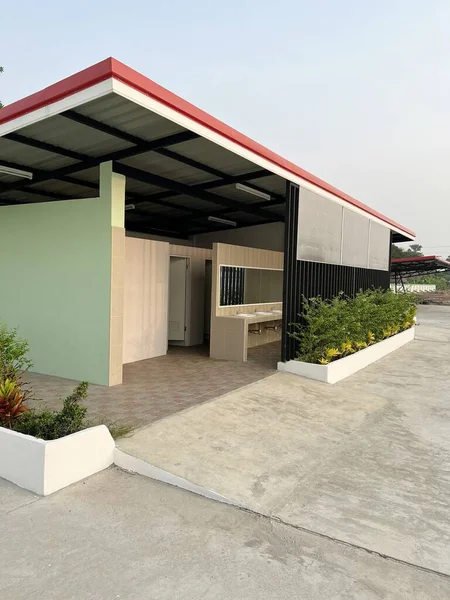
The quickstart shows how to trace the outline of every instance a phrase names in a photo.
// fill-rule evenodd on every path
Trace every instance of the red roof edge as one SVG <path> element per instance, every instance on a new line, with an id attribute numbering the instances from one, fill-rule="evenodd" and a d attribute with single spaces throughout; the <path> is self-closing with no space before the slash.
<path id="1" fill-rule="evenodd" d="M 49 105 L 112 77 L 112 65 L 113 59 L 109 58 L 96 64 L 47 87 L 42 90 L 4 107 L 0 111 L 0 125 L 22 116 L 38 109 Z"/>
<path id="2" fill-rule="evenodd" d="M 441 257 L 434 255 L 427 256 L 418 256 L 414 257 L 396 258 L 391 259 L 391 263 L 395 263 L 397 264 L 402 263 L 417 262 L 432 261 L 436 261 L 446 266 L 450 267 L 450 262 L 449 262 Z"/>
<path id="3" fill-rule="evenodd" d="M 415 238 L 415 233 L 317 177 L 232 128 L 141 74 L 113 58 L 108 58 L 92 66 L 0 110 L 0 125 L 88 88 L 111 77 L 133 88 L 158 101 L 246 149 L 293 174 L 309 182 L 411 236 Z"/>

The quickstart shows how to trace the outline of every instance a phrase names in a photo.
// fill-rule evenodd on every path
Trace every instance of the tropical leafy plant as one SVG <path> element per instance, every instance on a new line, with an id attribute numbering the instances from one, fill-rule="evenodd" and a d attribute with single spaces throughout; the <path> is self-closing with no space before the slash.
<path id="1" fill-rule="evenodd" d="M 0 425 L 10 428 L 13 428 L 14 422 L 17 419 L 29 408 L 25 403 L 26 396 L 26 392 L 22 390 L 20 384 L 14 380 L 7 379 L 4 381 L 0 381 Z"/>
<path id="2" fill-rule="evenodd" d="M 330 300 L 325 300 L 321 298 L 303 299 L 303 309 L 298 323 L 293 324 L 290 334 L 298 343 L 297 359 L 305 362 L 325 364 L 346 356 L 413 326 L 416 309 L 415 297 L 411 294 L 395 294 L 389 291 L 379 290 L 371 290 L 357 294 L 353 299 L 341 294 Z"/>
<path id="3" fill-rule="evenodd" d="M 8 329 L 5 324 L 0 324 L 0 427 L 4 427 L 45 440 L 54 440 L 75 433 L 93 425 L 87 418 L 87 407 L 82 404 L 87 397 L 88 383 L 82 381 L 65 400 L 61 410 L 57 411 L 46 409 L 30 409 L 26 402 L 32 395 L 32 391 L 29 385 L 23 382 L 23 375 L 33 364 L 28 356 L 29 346 L 28 342 L 18 336 L 17 329 Z M 103 421 L 110 430 L 112 437 L 120 437 L 129 433 L 132 428 L 127 425 Z"/>

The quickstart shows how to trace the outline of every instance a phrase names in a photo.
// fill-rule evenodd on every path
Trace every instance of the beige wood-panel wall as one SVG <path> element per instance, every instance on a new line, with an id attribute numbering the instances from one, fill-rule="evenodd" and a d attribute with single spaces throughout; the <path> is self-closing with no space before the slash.
<path id="1" fill-rule="evenodd" d="M 113 172 L 113 163 L 109 161 L 100 165 L 100 193 L 101 199 L 106 198 L 110 208 L 111 228 L 111 275 L 110 308 L 109 363 L 109 375 L 108 386 L 122 384 L 123 368 L 123 316 L 124 294 L 125 232 L 124 226 L 125 194 L 126 182 L 125 177 Z"/>
<path id="2" fill-rule="evenodd" d="M 136 238 L 125 237 L 125 265 L 123 359 L 124 364 L 166 354 L 168 343 L 168 291 L 169 269 L 169 243 Z"/>
<path id="3" fill-rule="evenodd" d="M 121 227 L 112 227 L 111 279 L 110 331 L 110 354 L 109 377 L 109 385 L 116 385 L 122 383 L 123 367 L 123 342 L 124 320 L 124 287 L 125 265 L 125 230 Z"/>

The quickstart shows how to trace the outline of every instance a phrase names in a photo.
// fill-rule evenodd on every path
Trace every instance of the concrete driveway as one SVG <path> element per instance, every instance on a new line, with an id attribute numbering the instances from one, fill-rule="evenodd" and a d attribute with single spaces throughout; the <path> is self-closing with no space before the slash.
<path id="1" fill-rule="evenodd" d="M 235 501 L 257 513 L 274 517 L 307 531 L 385 555 L 427 569 L 450 575 L 450 364 L 448 360 L 450 345 L 450 307 L 420 307 L 417 340 L 349 379 L 332 386 L 280 373 L 210 402 L 164 419 L 120 442 L 120 447 L 126 452 Z"/>
<path id="2" fill-rule="evenodd" d="M 0 513 L 2 521 L 0 532 L 0 559 L 2 566 L 0 581 L 0 599 L 5 600 L 368 600 L 438 600 L 450 597 L 450 579 L 390 560 L 236 509 L 142 477 L 130 475 L 116 469 L 110 469 L 50 496 L 39 498 L 0 479 Z"/>

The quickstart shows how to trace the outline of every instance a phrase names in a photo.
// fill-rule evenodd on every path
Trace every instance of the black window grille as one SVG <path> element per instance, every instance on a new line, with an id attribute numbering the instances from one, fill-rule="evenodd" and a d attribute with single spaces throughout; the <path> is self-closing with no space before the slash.
<path id="1" fill-rule="evenodd" d="M 225 306 L 237 305 L 244 304 L 244 285 L 245 269 L 240 267 L 225 266 L 221 266 L 220 299 L 220 305 Z"/>

